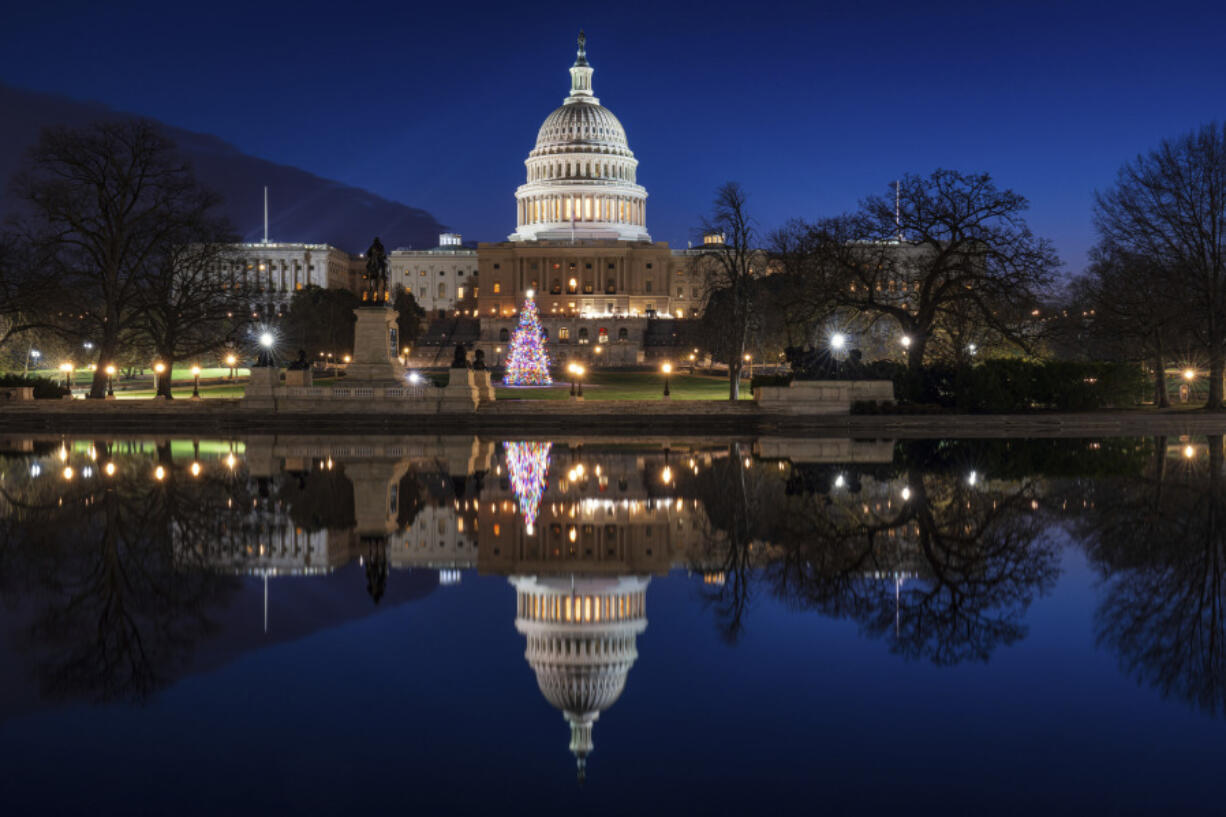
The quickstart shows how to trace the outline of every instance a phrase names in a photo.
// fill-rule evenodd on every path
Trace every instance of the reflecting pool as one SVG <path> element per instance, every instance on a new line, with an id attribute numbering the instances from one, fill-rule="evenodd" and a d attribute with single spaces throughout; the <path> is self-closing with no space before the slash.
<path id="1" fill-rule="evenodd" d="M 1226 792 L 1226 483 L 1222 437 L 906 441 L 817 439 L 489 439 L 472 436 L 279 436 L 202 439 L 0 437 L 0 800 L 5 814 L 528 813 L 532 814 L 983 813 L 1221 813 Z"/>

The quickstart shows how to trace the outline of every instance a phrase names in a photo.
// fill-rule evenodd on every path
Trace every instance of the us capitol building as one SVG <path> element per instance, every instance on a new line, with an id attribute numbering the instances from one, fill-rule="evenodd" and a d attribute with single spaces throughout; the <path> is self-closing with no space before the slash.
<path id="1" fill-rule="evenodd" d="M 411 363 L 424 367 L 438 362 L 439 351 L 461 340 L 485 351 L 488 362 L 503 361 L 523 300 L 533 291 L 547 336 L 547 352 L 557 365 L 576 359 L 621 366 L 644 362 L 651 344 L 676 345 L 682 340 L 678 319 L 697 318 L 702 307 L 703 280 L 692 270 L 695 250 L 672 250 L 666 242 L 652 242 L 647 223 L 647 190 L 638 183 L 638 164 L 620 120 L 595 96 L 584 34 L 580 33 L 577 55 L 570 72 L 570 92 L 542 124 L 526 161 L 526 180 L 516 191 L 516 228 L 506 241 L 464 246 L 458 233 L 444 233 L 435 249 L 396 249 L 389 253 L 390 284 L 404 286 L 427 312 L 431 325 Z M 233 271 L 259 294 L 253 299 L 253 315 L 282 315 L 293 292 L 311 284 L 361 291 L 365 259 L 326 245 L 264 242 L 235 245 L 232 255 Z"/>

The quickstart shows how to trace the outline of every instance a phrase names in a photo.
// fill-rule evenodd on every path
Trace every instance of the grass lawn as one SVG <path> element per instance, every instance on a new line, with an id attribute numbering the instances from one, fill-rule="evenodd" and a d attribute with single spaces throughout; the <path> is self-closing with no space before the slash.
<path id="1" fill-rule="evenodd" d="M 662 399 L 665 376 L 654 372 L 595 371 L 584 376 L 583 383 L 584 398 L 596 400 L 647 400 Z M 726 400 L 728 396 L 728 379 L 724 377 L 695 374 L 675 373 L 669 378 L 671 398 L 678 400 Z M 565 400 L 569 398 L 569 381 L 557 381 L 552 388 L 537 388 L 504 387 L 496 383 L 496 395 L 499 400 L 532 399 Z M 740 399 L 752 399 L 748 380 L 742 380 Z"/>
<path id="2" fill-rule="evenodd" d="M 584 397 L 593 400 L 658 400 L 663 396 L 664 375 L 654 372 L 597 371 L 586 374 L 583 380 Z M 726 400 L 728 391 L 727 377 L 701 374 L 675 373 L 669 378 L 671 398 L 678 400 Z M 228 381 L 228 369 L 211 369 L 202 371 L 201 398 L 242 398 L 245 387 L 247 370 L 240 370 L 240 378 L 234 382 Z M 497 398 L 501 400 L 569 400 L 569 381 L 558 381 L 550 388 L 509 388 L 495 383 Z M 116 381 L 116 398 L 121 400 L 153 398 L 153 376 L 148 372 L 143 378 Z M 175 399 L 189 399 L 192 393 L 192 380 L 189 370 L 176 369 L 172 392 Z M 80 398 L 87 391 L 91 381 L 88 372 L 81 372 L 74 375 L 74 394 Z M 741 380 L 741 400 L 752 399 L 748 380 Z M 332 378 L 315 377 L 315 386 L 331 386 L 339 382 Z M 60 375 L 58 372 L 39 372 L 47 376 Z"/>

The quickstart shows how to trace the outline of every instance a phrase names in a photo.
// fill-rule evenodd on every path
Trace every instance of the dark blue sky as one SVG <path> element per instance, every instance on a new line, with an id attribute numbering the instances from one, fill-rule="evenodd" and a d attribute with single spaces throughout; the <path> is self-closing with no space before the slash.
<path id="1" fill-rule="evenodd" d="M 1219 2 L 1074 2 L 674 3 L 383 3 L 153 3 L 101 4 L 47 1 L 7 7 L 0 37 L 0 79 L 15 85 L 97 101 L 221 137 L 249 153 L 332 177 L 429 210 L 470 239 L 499 240 L 514 229 L 513 194 L 541 120 L 565 97 L 577 28 L 587 28 L 596 94 L 624 123 L 649 193 L 649 228 L 655 238 L 683 245 L 718 184 L 733 178 L 747 187 L 758 222 L 767 230 L 794 216 L 813 217 L 841 212 L 904 172 L 927 172 L 937 167 L 987 171 L 1032 200 L 1031 226 L 1054 240 L 1071 270 L 1079 269 L 1093 237 L 1090 215 L 1093 191 L 1110 183 L 1119 165 L 1162 139 L 1226 116 L 1226 4 Z"/>

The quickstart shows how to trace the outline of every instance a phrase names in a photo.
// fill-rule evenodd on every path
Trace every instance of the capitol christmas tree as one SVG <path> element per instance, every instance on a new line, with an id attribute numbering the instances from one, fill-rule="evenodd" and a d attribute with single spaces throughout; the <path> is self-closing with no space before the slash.
<path id="1" fill-rule="evenodd" d="M 552 384 L 542 329 L 532 291 L 529 290 L 521 310 L 518 325 L 511 337 L 510 348 L 503 380 L 504 385 L 519 386 L 546 386 Z"/>

